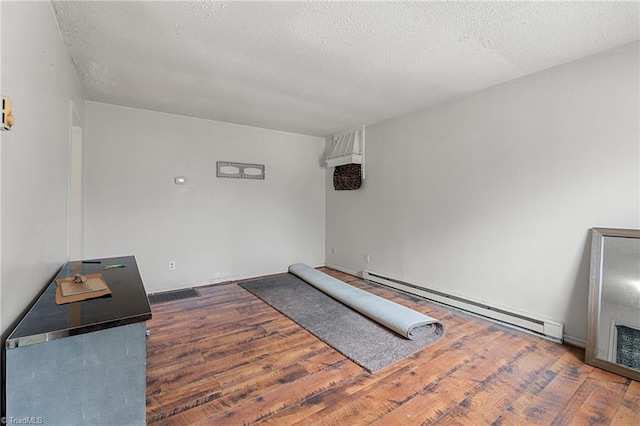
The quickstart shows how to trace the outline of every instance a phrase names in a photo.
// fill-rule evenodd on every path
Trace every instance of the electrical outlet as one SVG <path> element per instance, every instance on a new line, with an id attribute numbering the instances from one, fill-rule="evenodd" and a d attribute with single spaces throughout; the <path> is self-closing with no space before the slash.
<path id="1" fill-rule="evenodd" d="M 168 268 L 171 272 L 172 271 L 176 269 L 176 262 L 174 261 L 170 261 L 168 264 Z"/>
<path id="2" fill-rule="evenodd" d="M 364 262 L 368 264 L 369 262 L 370 264 L 370 254 L 364 254 Z"/>

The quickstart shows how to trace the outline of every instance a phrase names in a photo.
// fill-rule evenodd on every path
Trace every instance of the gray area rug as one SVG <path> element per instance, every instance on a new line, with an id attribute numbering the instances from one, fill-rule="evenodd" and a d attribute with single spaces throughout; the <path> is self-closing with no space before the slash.
<path id="1" fill-rule="evenodd" d="M 292 274 L 288 274 L 238 283 L 239 285 L 255 295 L 291 319 L 345 356 L 371 373 L 378 371 L 418 351 L 440 339 L 444 334 L 444 328 L 439 323 L 434 334 L 422 336 L 410 340 L 403 337 L 337 301 Z"/>

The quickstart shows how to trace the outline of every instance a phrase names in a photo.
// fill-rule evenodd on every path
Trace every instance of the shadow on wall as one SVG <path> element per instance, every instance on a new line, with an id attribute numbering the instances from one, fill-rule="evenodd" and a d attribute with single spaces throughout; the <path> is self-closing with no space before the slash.
<path id="1" fill-rule="evenodd" d="M 587 313 L 588 307 L 589 280 L 590 266 L 591 242 L 591 230 L 587 230 L 583 251 L 579 264 L 575 279 L 567 312 L 576 312 L 580 313 L 581 324 L 584 324 L 584 329 L 576 329 L 577 325 L 573 324 L 568 329 L 565 318 L 565 334 L 569 339 L 569 343 L 578 344 L 584 347 L 586 343 Z M 585 336 L 584 338 L 578 336 Z"/>

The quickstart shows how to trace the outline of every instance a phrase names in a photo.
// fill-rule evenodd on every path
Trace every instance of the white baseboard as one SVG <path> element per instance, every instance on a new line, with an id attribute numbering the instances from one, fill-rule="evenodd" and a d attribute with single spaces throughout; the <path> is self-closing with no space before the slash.
<path id="1" fill-rule="evenodd" d="M 323 266 L 342 272 L 352 275 L 362 278 L 362 274 L 363 273 L 354 271 L 344 268 L 334 265 L 325 263 Z"/>
<path id="2" fill-rule="evenodd" d="M 511 308 L 489 305 L 482 301 L 472 299 L 438 289 L 434 289 L 420 284 L 370 271 L 364 269 L 363 274 L 364 279 L 416 295 L 452 307 L 522 329 L 532 332 L 555 341 L 561 342 L 563 337 L 563 324 L 549 319 L 536 316 L 529 313 L 519 312 Z"/>
<path id="3" fill-rule="evenodd" d="M 565 343 L 584 349 L 586 346 L 586 340 L 578 337 L 567 334 L 564 334 L 563 339 Z"/>

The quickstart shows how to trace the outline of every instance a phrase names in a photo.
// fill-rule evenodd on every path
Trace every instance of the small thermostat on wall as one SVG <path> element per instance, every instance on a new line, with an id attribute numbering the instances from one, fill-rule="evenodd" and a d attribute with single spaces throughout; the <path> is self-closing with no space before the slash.
<path id="1" fill-rule="evenodd" d="M 2 97 L 2 114 L 1 119 L 0 130 L 4 131 L 6 130 L 10 130 L 14 123 L 14 118 L 11 109 L 11 99 L 7 97 Z"/>

